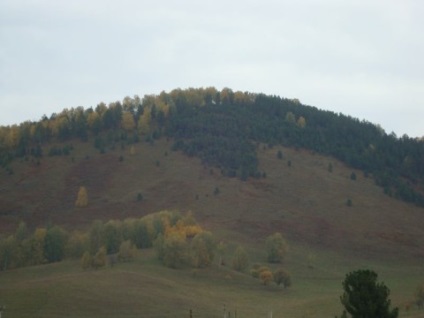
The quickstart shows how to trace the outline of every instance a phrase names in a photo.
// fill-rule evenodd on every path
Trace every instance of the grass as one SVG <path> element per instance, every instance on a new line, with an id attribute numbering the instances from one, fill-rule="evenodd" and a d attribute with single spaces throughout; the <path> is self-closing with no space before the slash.
<path id="1" fill-rule="evenodd" d="M 45 157 L 38 166 L 24 160 L 13 164 L 13 176 L 0 171 L 0 236 L 12 233 L 21 219 L 32 229 L 52 223 L 61 225 L 70 230 L 87 228 L 94 219 L 107 220 L 141 216 L 164 209 L 191 210 L 198 221 L 228 247 L 227 264 L 231 264 L 231 253 L 239 243 L 247 248 L 252 263 L 265 263 L 264 241 L 267 236 L 277 231 L 283 233 L 290 245 L 290 250 L 284 265 L 293 276 L 293 286 L 287 290 L 271 286 L 264 286 L 248 275 L 234 272 L 230 268 L 214 266 L 204 270 L 170 270 L 159 265 L 152 251 L 144 251 L 137 261 L 95 271 L 83 271 L 77 261 L 26 268 L 0 273 L 0 304 L 6 304 L 5 317 L 188 317 L 190 307 L 194 317 L 222 317 L 224 307 L 240 317 L 266 317 L 271 309 L 275 317 L 332 317 L 342 311 L 339 302 L 342 280 L 347 272 L 360 268 L 373 268 L 391 290 L 393 304 L 402 308 L 400 317 L 420 317 L 423 313 L 413 309 L 407 313 L 402 309 L 412 300 L 415 287 L 424 281 L 422 265 L 424 237 L 423 209 L 386 197 L 373 180 L 333 159 L 304 151 L 280 147 L 269 148 L 260 145 L 258 149 L 260 169 L 268 175 L 265 179 L 242 181 L 222 177 L 218 169 L 203 166 L 197 158 L 191 158 L 170 150 L 172 142 L 162 139 L 153 144 L 140 143 L 135 146 L 136 154 L 130 156 L 129 147 L 108 150 L 102 155 L 89 143 L 73 142 L 75 149 L 69 157 Z M 81 209 L 75 208 L 74 204 L 78 189 L 82 184 L 88 188 L 89 207 Z M 278 150 L 283 152 L 283 160 L 277 158 Z M 137 201 L 137 194 L 142 192 L 143 200 Z M 349 178 L 353 171 L 357 177 L 355 181 Z M 352 199 L 352 207 L 346 205 L 347 199 Z M 334 171 L 327 171 L 330 161 Z M 220 194 L 213 194 L 216 187 Z"/>
<path id="2" fill-rule="evenodd" d="M 77 261 L 68 261 L 60 263 L 19 269 L 3 273 L 0 277 L 0 302 L 6 305 L 5 317 L 188 317 L 191 308 L 195 317 L 218 317 L 223 314 L 224 307 L 234 315 L 235 310 L 238 317 L 267 317 L 269 311 L 273 312 L 273 317 L 332 317 L 342 311 L 338 300 L 342 291 L 341 282 L 345 273 L 356 268 L 371 267 L 379 273 L 380 280 L 385 282 L 392 291 L 391 297 L 394 305 L 401 306 L 401 317 L 421 317 L 423 312 L 413 309 L 406 313 L 402 306 L 411 299 L 416 282 L 423 279 L 423 268 L 409 264 L 401 264 L 353 259 L 345 259 L 331 253 L 323 253 L 316 257 L 313 270 L 304 266 L 304 255 L 302 247 L 293 247 L 294 251 L 284 265 L 293 275 L 293 286 L 285 290 L 275 285 L 265 286 L 258 280 L 247 274 L 236 272 L 227 267 L 220 267 L 215 264 L 209 269 L 188 269 L 173 270 L 159 265 L 153 250 L 143 250 L 135 262 L 116 265 L 97 270 L 82 271 Z"/>

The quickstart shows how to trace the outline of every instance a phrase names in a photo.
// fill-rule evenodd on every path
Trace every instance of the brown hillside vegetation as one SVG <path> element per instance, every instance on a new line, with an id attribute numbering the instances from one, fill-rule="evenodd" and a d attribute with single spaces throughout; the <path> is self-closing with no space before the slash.
<path id="1" fill-rule="evenodd" d="M 350 178 L 353 170 L 336 160 L 306 151 L 279 147 L 270 148 L 258 145 L 259 170 L 266 172 L 266 178 L 253 179 L 243 182 L 238 179 L 223 177 L 219 169 L 203 166 L 197 158 L 190 158 L 178 152 L 171 152 L 172 140 L 161 139 L 152 145 L 143 142 L 135 145 L 132 152 L 129 146 L 106 151 L 105 155 L 96 151 L 90 142 L 84 143 L 73 141 L 74 151 L 68 156 L 42 158 L 40 165 L 29 161 L 15 161 L 12 165 L 14 173 L 10 175 L 0 171 L 0 229 L 2 233 L 12 233 L 21 219 L 31 227 L 42 226 L 50 223 L 62 225 L 69 229 L 86 227 L 94 220 L 122 219 L 133 216 L 141 216 L 164 209 L 176 209 L 183 212 L 191 210 L 199 222 L 214 231 L 232 232 L 253 242 L 261 241 L 271 233 L 279 231 L 291 242 L 369 256 L 388 257 L 424 257 L 421 247 L 424 242 L 424 209 L 393 199 L 383 194 L 382 189 L 360 171 L 356 171 L 356 181 Z M 88 206 L 79 208 L 74 206 L 80 186 L 86 186 L 88 193 Z M 277 158 L 278 149 L 282 151 L 283 159 Z M 143 200 L 136 200 L 141 193 Z M 331 162 L 332 172 L 327 168 Z M 347 205 L 348 200 L 352 201 L 352 206 Z"/>

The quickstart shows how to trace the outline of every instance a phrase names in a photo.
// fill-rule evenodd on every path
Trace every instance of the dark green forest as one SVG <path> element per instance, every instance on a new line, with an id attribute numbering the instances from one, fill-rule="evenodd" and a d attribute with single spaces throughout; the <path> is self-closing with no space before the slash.
<path id="1" fill-rule="evenodd" d="M 92 143 L 102 154 L 115 146 L 143 142 L 153 142 L 162 136 L 174 141 L 173 150 L 183 152 L 189 156 L 199 157 L 206 166 L 219 168 L 223 175 L 242 179 L 266 177 L 266 171 L 259 171 L 256 151 L 265 144 L 267 148 L 279 145 L 307 150 L 337 158 L 353 168 L 362 170 L 365 176 L 372 177 L 386 194 L 424 207 L 424 140 L 407 136 L 397 137 L 394 133 L 388 134 L 379 126 L 369 122 L 302 104 L 297 100 L 251 93 L 235 92 L 227 88 L 219 91 L 212 87 L 186 90 L 178 89 L 157 95 L 126 97 L 123 101 L 111 103 L 107 106 L 103 103 L 86 109 L 80 107 L 64 110 L 60 113 L 42 117 L 39 122 L 25 122 L 15 126 L 0 127 L 0 164 L 9 173 L 14 173 L 11 164 L 16 158 L 24 158 L 39 163 L 44 156 L 69 155 L 72 151 L 72 140 L 76 138 Z"/>

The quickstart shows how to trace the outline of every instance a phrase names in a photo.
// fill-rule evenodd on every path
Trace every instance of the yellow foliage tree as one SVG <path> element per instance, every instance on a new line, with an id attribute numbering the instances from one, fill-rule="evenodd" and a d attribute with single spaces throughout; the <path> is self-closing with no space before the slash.
<path id="1" fill-rule="evenodd" d="M 78 207 L 86 207 L 88 204 L 88 195 L 86 187 L 82 186 L 81 186 L 78 193 L 76 203 L 75 201 L 75 206 Z"/>
<path id="2" fill-rule="evenodd" d="M 265 271 L 260 272 L 260 278 L 264 285 L 268 285 L 272 280 L 273 282 L 273 276 L 272 272 L 268 270 L 263 270 Z"/>
<path id="3" fill-rule="evenodd" d="M 94 111 L 90 113 L 89 114 L 87 120 L 88 126 L 89 126 L 91 130 L 96 123 L 96 122 L 100 121 L 100 117 L 98 113 Z"/>
<path id="4" fill-rule="evenodd" d="M 92 258 L 88 251 L 85 251 L 81 258 L 81 266 L 84 270 L 90 268 L 92 264 Z"/>
<path id="5" fill-rule="evenodd" d="M 134 259 L 137 252 L 137 250 L 133 243 L 129 240 L 122 242 L 120 245 L 118 256 L 119 260 L 123 262 L 128 262 L 133 260 Z"/>
<path id="6" fill-rule="evenodd" d="M 48 231 L 44 228 L 37 228 L 34 233 L 33 240 L 31 246 L 31 261 L 30 263 L 35 265 L 44 263 L 46 261 L 44 255 L 44 249 L 45 239 L 47 232 Z"/>
<path id="7" fill-rule="evenodd" d="M 135 124 L 134 117 L 132 113 L 128 111 L 127 111 L 122 114 L 122 116 L 121 125 L 123 129 L 129 132 L 130 132 L 134 130 L 136 125 Z"/>
<path id="8" fill-rule="evenodd" d="M 144 108 L 143 114 L 140 117 L 138 121 L 138 127 L 139 133 L 144 134 L 146 134 L 150 132 L 151 116 L 151 110 L 147 108 Z"/>
<path id="9" fill-rule="evenodd" d="M 6 141 L 6 145 L 11 148 L 13 148 L 17 146 L 20 138 L 20 131 L 18 126 L 16 125 L 12 125 L 14 126 L 10 127 L 8 133 Z"/>
<path id="10" fill-rule="evenodd" d="M 304 117 L 302 116 L 298 118 L 297 123 L 298 127 L 303 128 L 306 126 L 306 121 Z"/>
<path id="11" fill-rule="evenodd" d="M 106 265 L 107 258 L 107 254 L 106 249 L 103 245 L 98 251 L 93 258 L 92 262 L 92 266 L 96 269 L 103 267 Z"/>
<path id="12" fill-rule="evenodd" d="M 295 123 L 296 121 L 295 115 L 291 112 L 287 112 L 286 115 L 285 119 L 286 121 L 291 123 Z"/>
<path id="13" fill-rule="evenodd" d="M 233 100 L 233 91 L 231 89 L 227 88 L 223 88 L 220 94 L 220 98 L 222 103 L 231 103 Z"/>
<path id="14" fill-rule="evenodd" d="M 195 236 L 191 243 L 192 256 L 193 264 L 196 267 L 201 268 L 209 266 L 212 262 L 214 257 L 216 245 L 214 238 L 210 232 L 202 232 Z"/>

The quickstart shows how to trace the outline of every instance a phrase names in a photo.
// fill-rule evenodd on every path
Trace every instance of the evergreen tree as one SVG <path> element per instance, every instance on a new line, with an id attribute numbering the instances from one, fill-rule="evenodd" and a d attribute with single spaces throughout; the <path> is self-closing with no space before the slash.
<path id="1" fill-rule="evenodd" d="M 398 317 L 398 308 L 390 309 L 391 302 L 389 298 L 390 291 L 389 290 L 384 283 L 377 282 L 378 276 L 374 271 L 368 270 L 357 270 L 346 275 L 343 285 L 344 293 L 340 298 L 345 310 L 342 317 L 346 317 L 346 313 L 350 315 L 353 318 L 394 318 Z"/>

